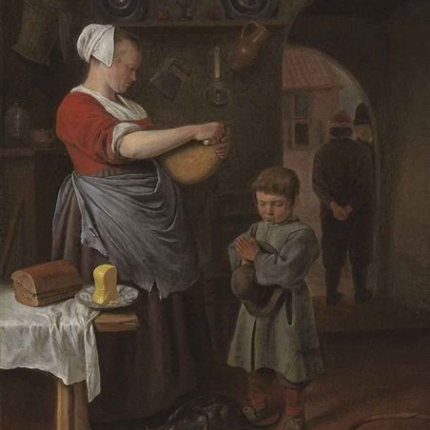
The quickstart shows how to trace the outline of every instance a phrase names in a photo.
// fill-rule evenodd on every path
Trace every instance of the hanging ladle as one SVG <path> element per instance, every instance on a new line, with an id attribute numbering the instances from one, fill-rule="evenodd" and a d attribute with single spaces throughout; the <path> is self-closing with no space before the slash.
<path id="1" fill-rule="evenodd" d="M 230 92 L 227 87 L 226 84 L 221 81 L 220 64 L 220 46 L 216 45 L 214 49 L 214 77 L 213 82 L 209 85 L 205 91 L 205 97 L 207 101 L 211 104 L 215 106 L 224 106 L 230 102 Z"/>

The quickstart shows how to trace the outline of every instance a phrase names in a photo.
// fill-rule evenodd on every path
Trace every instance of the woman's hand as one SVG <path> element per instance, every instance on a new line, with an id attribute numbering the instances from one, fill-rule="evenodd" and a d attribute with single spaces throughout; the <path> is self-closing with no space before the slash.
<path id="1" fill-rule="evenodd" d="M 214 145 L 219 144 L 225 135 L 225 129 L 223 123 L 214 122 L 202 124 L 195 126 L 196 128 L 194 135 L 194 139 L 200 141 L 207 141 L 209 145 Z"/>
<path id="2" fill-rule="evenodd" d="M 257 253 L 258 249 L 256 242 L 253 238 L 248 239 L 243 236 L 239 236 L 235 241 L 234 245 L 236 250 L 242 259 L 249 261 L 254 261 Z"/>
<path id="3" fill-rule="evenodd" d="M 226 133 L 219 143 L 215 145 L 215 152 L 217 156 L 221 159 L 222 159 L 226 158 L 229 152 L 230 143 L 229 140 L 229 135 L 227 131 Z"/>
<path id="4" fill-rule="evenodd" d="M 229 140 L 229 135 L 225 126 L 221 123 L 214 122 L 200 125 L 196 134 L 196 140 L 203 140 L 205 145 L 215 145 L 215 152 L 217 156 L 221 159 L 226 158 L 229 152 L 230 143 Z"/>

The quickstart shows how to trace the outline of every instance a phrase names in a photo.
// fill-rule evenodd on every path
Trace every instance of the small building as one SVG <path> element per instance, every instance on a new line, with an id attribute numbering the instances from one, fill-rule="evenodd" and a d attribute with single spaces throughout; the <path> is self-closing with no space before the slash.
<path id="1" fill-rule="evenodd" d="M 312 50 L 288 45 L 284 50 L 283 61 L 283 115 L 284 139 L 287 149 L 300 150 L 318 147 L 326 140 L 326 124 L 332 114 L 341 109 L 341 93 L 346 84 L 341 76 L 335 69 L 323 56 L 315 54 Z"/>

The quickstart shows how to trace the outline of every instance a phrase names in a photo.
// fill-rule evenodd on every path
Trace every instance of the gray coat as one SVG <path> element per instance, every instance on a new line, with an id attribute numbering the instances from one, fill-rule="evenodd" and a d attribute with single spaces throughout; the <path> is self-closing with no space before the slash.
<path id="1" fill-rule="evenodd" d="M 248 312 L 243 304 L 240 309 L 228 359 L 229 365 L 243 368 L 248 372 L 264 368 L 272 369 L 284 376 L 288 380 L 295 383 L 311 380 L 323 372 L 323 367 L 315 321 L 312 300 L 305 279 L 311 265 L 319 254 L 319 245 L 312 229 L 296 218 L 279 224 L 272 224 L 262 221 L 252 225 L 244 235 L 248 237 L 253 236 L 259 241 L 269 243 L 277 252 L 273 254 L 259 251 L 254 261 L 258 283 L 262 285 L 278 285 L 287 290 L 286 297 L 291 297 L 291 306 L 288 308 L 286 299 L 278 312 L 271 317 L 254 317 Z M 229 248 L 230 262 L 233 270 L 240 263 L 240 259 L 232 243 Z"/>

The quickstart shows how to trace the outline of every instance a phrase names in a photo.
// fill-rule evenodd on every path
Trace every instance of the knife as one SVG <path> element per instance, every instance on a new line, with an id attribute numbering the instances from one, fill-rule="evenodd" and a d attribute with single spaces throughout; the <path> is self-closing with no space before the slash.
<path id="1" fill-rule="evenodd" d="M 230 127 L 235 121 L 236 120 L 231 120 L 225 124 L 225 132 L 222 138 L 224 138 L 227 132 L 227 131 Z M 210 144 L 210 140 L 207 139 L 203 141 L 203 143 L 206 147 L 207 146 Z"/>

